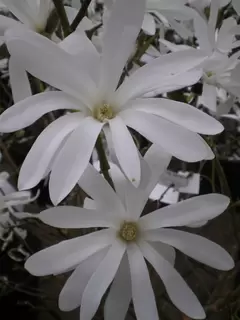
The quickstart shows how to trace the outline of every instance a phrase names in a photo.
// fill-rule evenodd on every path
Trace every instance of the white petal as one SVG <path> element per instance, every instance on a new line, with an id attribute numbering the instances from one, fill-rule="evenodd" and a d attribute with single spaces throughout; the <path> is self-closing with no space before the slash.
<path id="1" fill-rule="evenodd" d="M 205 54 L 199 50 L 193 49 L 183 51 L 175 52 L 163 55 L 158 58 L 154 59 L 150 62 L 144 66 L 138 69 L 127 79 L 122 84 L 117 91 L 117 98 L 121 103 L 119 104 L 125 104 L 126 101 L 132 98 L 137 96 L 140 92 L 142 94 L 148 92 L 149 92 L 149 88 L 158 83 L 159 90 L 166 80 L 166 78 L 175 75 L 179 75 L 180 73 L 184 73 L 190 70 L 199 65 L 203 62 L 205 58 Z M 184 78 L 182 76 L 182 81 Z M 192 83 L 190 81 L 189 85 Z"/>
<path id="2" fill-rule="evenodd" d="M 9 62 L 9 71 L 10 81 L 13 97 L 14 102 L 16 103 L 32 95 L 31 88 L 27 74 L 25 70 L 21 68 L 21 66 L 14 57 L 10 57 Z"/>
<path id="3" fill-rule="evenodd" d="M 50 124 L 39 136 L 34 143 L 32 147 L 26 157 L 24 161 L 20 170 L 18 181 L 18 186 L 20 190 L 26 189 L 30 189 L 39 183 L 41 179 L 43 179 L 50 169 L 50 165 L 56 155 L 59 148 L 63 143 L 65 138 L 75 129 L 79 126 L 82 120 L 83 115 L 80 113 L 75 113 L 61 117 Z"/>
<path id="4" fill-rule="evenodd" d="M 34 24 L 34 19 L 32 13 L 31 8 L 28 3 L 25 2 L 27 1 L 9 0 L 1 0 L 1 1 L 20 21 L 30 27 L 34 27 L 35 23 Z"/>
<path id="5" fill-rule="evenodd" d="M 240 4 L 238 0 L 232 0 L 232 3 L 234 8 L 238 14 L 239 16 L 240 14 Z"/>
<path id="6" fill-rule="evenodd" d="M 127 60 L 134 49 L 135 41 L 140 30 L 142 23 L 144 14 L 145 4 L 145 0 L 124 0 L 120 1 L 116 1 L 113 5 L 110 17 L 109 18 L 106 23 L 103 37 L 102 66 L 101 82 L 102 90 L 107 93 L 112 93 L 116 88 L 120 77 Z M 127 6 L 128 10 L 125 10 Z"/>
<path id="7" fill-rule="evenodd" d="M 30 97 L 20 101 L 11 107 L 6 110 L 0 117 L 0 132 L 9 132 L 16 131 L 23 128 L 27 127 L 33 123 L 45 114 L 51 111 L 61 109 L 68 109 L 73 110 L 79 107 L 76 101 L 72 98 L 66 94 L 62 92 L 44 92 Z"/>
<path id="8" fill-rule="evenodd" d="M 163 208 L 155 211 L 141 218 L 141 225 L 146 229 L 157 229 L 162 227 L 181 226 L 186 226 L 186 225 L 212 219 L 216 217 L 226 210 L 230 202 L 229 198 L 223 195 L 219 194 L 206 194 L 208 195 L 197 196 Z"/>
<path id="9" fill-rule="evenodd" d="M 208 25 L 206 20 L 198 14 L 197 17 L 195 17 L 194 21 L 195 35 L 199 44 L 201 50 L 203 50 L 207 52 L 205 53 L 211 54 L 213 49 L 212 45 L 210 42 L 208 31 Z M 199 2 L 198 0 L 197 2 Z"/>
<path id="10" fill-rule="evenodd" d="M 148 319 L 155 320 L 159 320 L 157 308 L 154 294 L 149 275 L 147 266 L 145 262 L 142 254 L 140 250 L 136 244 L 129 245 L 127 250 L 130 269 L 132 289 L 132 296 L 136 317 L 139 320 L 144 320 Z"/>
<path id="11" fill-rule="evenodd" d="M 104 306 L 104 320 L 124 320 L 126 316 L 128 310 L 132 295 L 131 290 L 131 280 L 129 267 L 127 257 L 128 256 L 124 255 L 109 292 Z"/>
<path id="12" fill-rule="evenodd" d="M 222 132 L 224 128 L 221 123 L 214 118 L 210 116 L 196 108 L 188 104 L 177 101 L 167 99 L 159 98 L 152 98 L 148 99 L 137 99 L 132 102 L 130 108 L 156 115 L 162 117 L 191 131 L 203 134 L 212 135 Z"/>
<path id="13" fill-rule="evenodd" d="M 156 26 L 154 18 L 151 14 L 147 13 L 144 16 L 144 18 L 142 26 L 142 30 L 147 34 L 153 36 L 155 34 L 156 30 Z"/>
<path id="14" fill-rule="evenodd" d="M 173 268 L 171 264 L 155 251 L 150 245 L 145 242 L 141 242 L 140 247 L 142 252 L 144 256 L 152 265 L 156 271 L 159 275 L 163 283 L 170 298 L 175 305 L 179 310 L 187 315 L 192 318 L 197 319 L 205 319 L 205 313 L 203 308 L 195 295 L 184 280 L 177 271 Z"/>
<path id="15" fill-rule="evenodd" d="M 135 86 L 134 82 L 131 87 L 127 93 L 124 91 L 125 96 L 121 96 L 117 95 L 117 98 L 120 99 L 118 103 L 121 105 L 121 103 L 126 103 L 126 105 L 122 105 L 125 107 L 127 106 L 126 101 L 135 98 L 142 97 L 154 97 L 161 94 L 169 92 L 178 90 L 192 85 L 198 82 L 202 75 L 202 70 L 193 70 L 185 73 L 169 76 L 162 76 L 161 73 L 152 73 L 152 75 L 147 82 L 142 79 L 143 81 Z"/>
<path id="16" fill-rule="evenodd" d="M 217 110 L 217 91 L 215 86 L 211 85 L 208 84 L 204 82 L 203 85 L 203 90 L 201 98 L 201 102 L 203 103 L 205 107 L 210 108 L 208 109 L 215 113 Z"/>
<path id="17" fill-rule="evenodd" d="M 188 130 L 162 118 L 138 111 L 126 111 L 121 113 L 121 116 L 126 124 L 131 127 L 137 131 L 142 135 L 152 142 L 157 144 L 161 146 L 167 152 L 178 158 L 183 161 L 192 162 L 199 161 L 203 159 L 207 156 L 207 149 L 205 144 L 200 136 Z"/>
<path id="18" fill-rule="evenodd" d="M 157 251 L 159 255 L 160 255 L 166 260 L 174 266 L 176 257 L 176 252 L 174 248 L 170 246 L 160 242 L 152 242 L 150 245 Z"/>
<path id="19" fill-rule="evenodd" d="M 218 0 L 211 0 L 210 13 L 210 14 L 208 22 L 208 32 L 209 40 L 213 48 L 215 48 L 215 31 L 217 22 L 218 14 L 220 7 L 220 1 Z"/>
<path id="20" fill-rule="evenodd" d="M 78 183 L 81 188 L 95 201 L 97 206 L 98 206 L 103 210 L 112 214 L 112 215 L 116 214 L 119 215 L 124 214 L 125 211 L 124 207 L 119 198 L 112 188 L 100 173 L 89 163 Z"/>
<path id="21" fill-rule="evenodd" d="M 69 22 L 71 25 L 73 21 L 78 13 L 79 9 L 76 9 L 75 6 L 72 5 L 72 7 L 68 6 L 64 6 L 65 11 Z M 80 2 L 79 5 L 80 7 Z M 77 1 L 78 3 L 78 0 Z"/>
<path id="22" fill-rule="evenodd" d="M 197 235 L 185 232 L 179 230 L 169 229 L 161 229 L 156 231 L 149 231 L 146 235 L 146 239 L 150 241 L 160 241 L 170 245 L 181 251 L 185 254 L 196 260 L 213 268 L 226 271 L 232 269 L 234 266 L 234 262 L 232 258 L 227 251 L 218 245 L 209 240 Z"/>
<path id="23" fill-rule="evenodd" d="M 144 156 L 144 159 L 147 163 L 151 170 L 151 176 L 146 185 L 144 186 L 143 184 L 142 188 L 145 188 L 146 192 L 146 193 L 150 194 L 159 181 L 161 175 L 164 173 L 168 166 L 171 160 L 171 156 L 169 153 L 165 152 L 163 148 L 156 144 L 152 144 L 152 145 L 147 151 Z"/>
<path id="24" fill-rule="evenodd" d="M 72 95 L 87 104 L 91 104 L 92 95 L 95 93 L 96 87 L 89 75 L 84 72 L 85 69 L 81 69 L 74 59 L 71 59 L 71 55 L 66 52 L 53 42 L 45 37 L 33 32 L 19 29 L 9 29 L 5 34 L 6 41 L 8 49 L 11 55 L 16 55 L 19 62 L 23 68 L 36 77 L 54 87 L 64 91 L 69 94 Z"/>
<path id="25" fill-rule="evenodd" d="M 7 16 L 1 15 L 0 16 L 0 35 L 3 36 L 5 32 L 8 28 L 21 27 L 21 23 L 20 23 L 14 19 L 6 17 Z"/>
<path id="26" fill-rule="evenodd" d="M 97 121 L 91 117 L 87 117 L 82 122 L 80 126 L 72 133 L 63 147 L 60 151 L 56 159 L 53 164 L 52 170 L 49 183 L 50 196 L 52 201 L 55 205 L 65 198 L 73 188 L 77 182 L 80 178 L 87 166 L 90 158 L 93 151 L 94 146 L 98 136 L 102 128 L 103 124 Z"/>
<path id="27" fill-rule="evenodd" d="M 116 116 L 115 118 L 109 121 L 109 123 L 113 144 L 117 158 L 122 169 L 128 178 L 134 185 L 138 186 L 140 182 L 140 177 L 141 173 L 140 166 L 140 161 L 138 153 L 137 148 L 129 131 L 124 123 L 120 117 Z"/>
<path id="28" fill-rule="evenodd" d="M 91 210 L 83 208 L 76 207 L 70 206 L 59 206 L 57 207 L 50 208 L 41 212 L 38 217 L 41 221 L 51 226 L 58 228 L 74 228 L 72 229 L 79 228 L 104 227 L 115 227 L 115 221 L 114 216 L 106 213 L 107 212 L 102 212 L 98 210 Z"/>
<path id="29" fill-rule="evenodd" d="M 230 52 L 231 52 L 233 43 L 235 38 L 233 34 L 231 33 L 231 29 L 236 26 L 237 22 L 236 21 L 233 17 L 230 17 L 224 20 L 218 34 L 216 46 L 219 51 L 224 53 L 227 54 Z"/>
<path id="30" fill-rule="evenodd" d="M 98 251 L 110 245 L 113 240 L 115 236 L 115 232 L 109 229 L 103 230 L 92 233 L 85 236 L 79 237 L 69 240 L 63 241 L 57 244 L 38 252 L 33 255 L 26 261 L 25 266 L 28 272 L 36 276 L 42 276 L 62 273 L 66 271 L 80 263 L 87 258 Z"/>
<path id="31" fill-rule="evenodd" d="M 107 254 L 108 249 L 103 249 L 88 258 L 80 263 L 66 282 L 59 296 L 59 306 L 60 310 L 65 311 L 70 311 L 76 308 L 80 305 L 83 293 L 86 286 L 92 275 L 96 270 L 98 266 Z"/>
<path id="32" fill-rule="evenodd" d="M 100 61 L 100 56 L 92 42 L 88 38 L 85 33 L 78 30 L 72 33 L 61 42 L 60 41 L 59 46 L 64 50 L 72 55 L 71 59 L 82 69 L 91 76 L 91 78 L 95 83 L 99 81 Z"/>
<path id="33" fill-rule="evenodd" d="M 102 298 L 105 292 L 113 280 L 118 269 L 127 246 L 123 243 L 116 240 L 113 244 L 95 272 L 94 272 L 87 285 L 84 291 L 81 302 L 80 316 L 81 320 L 91 320 L 95 314 L 98 308 Z"/>
<path id="34" fill-rule="evenodd" d="M 129 219 L 133 221 L 137 221 L 143 210 L 146 203 L 148 199 L 148 195 L 145 191 L 138 188 L 135 188 L 130 181 L 126 178 L 122 172 L 116 165 L 112 164 L 111 167 L 110 171 L 109 171 L 114 183 L 116 190 L 116 191 L 121 198 L 123 203 L 124 203 L 127 211 L 127 214 L 125 215 L 126 219 Z"/>

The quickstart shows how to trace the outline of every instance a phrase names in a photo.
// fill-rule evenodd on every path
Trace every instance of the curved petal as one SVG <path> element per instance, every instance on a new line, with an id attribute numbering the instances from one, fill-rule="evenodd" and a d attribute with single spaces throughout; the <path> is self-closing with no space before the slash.
<path id="1" fill-rule="evenodd" d="M 96 270 L 98 266 L 102 261 L 106 255 L 109 249 L 106 248 L 96 253 L 80 263 L 66 282 L 59 296 L 59 306 L 60 310 L 65 311 L 70 311 L 76 308 L 80 305 L 83 293 L 91 277 Z"/>
<path id="2" fill-rule="evenodd" d="M 174 123 L 184 127 L 189 130 L 195 132 L 202 134 L 213 135 L 217 134 L 225 130 L 221 123 L 214 118 L 194 107 L 188 104 L 168 99 L 160 98 L 151 98 L 149 99 L 145 98 L 143 99 L 137 99 L 132 102 L 129 108 L 132 108 L 141 111 L 159 116 L 164 118 Z"/>
<path id="3" fill-rule="evenodd" d="M 110 16 L 106 23 L 103 37 L 102 66 L 101 79 L 100 81 L 103 92 L 107 94 L 115 91 L 120 77 L 127 60 L 134 49 L 135 42 L 143 21 L 145 6 L 145 0 L 123 0 L 121 1 L 117 1 L 113 4 Z"/>
<path id="4" fill-rule="evenodd" d="M 143 22 L 142 26 L 142 30 L 147 34 L 151 36 L 153 36 L 155 34 L 156 30 L 156 26 L 154 18 L 151 14 L 147 13 L 145 13 Z"/>
<path id="5" fill-rule="evenodd" d="M 12 132 L 27 127 L 33 123 L 45 114 L 51 111 L 55 110 L 64 109 L 68 109 L 73 110 L 80 109 L 79 106 L 75 100 L 66 94 L 62 92 L 57 92 L 54 91 L 50 92 L 44 92 L 30 97 L 20 101 L 6 110 L 0 117 L 0 132 Z"/>
<path id="6" fill-rule="evenodd" d="M 10 28 L 22 27 L 22 24 L 14 19 L 6 17 L 7 16 L 1 15 L 0 16 L 0 36 L 3 36 L 6 30 Z"/>
<path id="7" fill-rule="evenodd" d="M 87 285 L 83 293 L 81 302 L 80 317 L 83 320 L 91 320 L 96 312 L 98 308 L 102 298 L 105 292 L 113 280 L 118 269 L 126 249 L 126 245 L 122 242 L 116 240 L 113 244 L 95 272 L 94 272 Z"/>
<path id="8" fill-rule="evenodd" d="M 99 231 L 80 237 L 75 238 L 70 240 L 63 241 L 57 244 L 33 254 L 25 263 L 25 267 L 27 271 L 36 276 L 44 276 L 54 274 L 59 274 L 64 272 L 75 266 L 83 261 L 93 254 L 106 247 L 110 245 L 115 237 L 115 233 L 112 230 L 108 229 Z"/>
<path id="9" fill-rule="evenodd" d="M 67 228 L 67 229 L 71 228 L 75 229 L 75 228 L 108 227 L 115 227 L 116 223 L 113 215 L 108 214 L 105 212 L 101 212 L 97 209 L 98 210 L 91 210 L 83 208 L 76 207 L 70 206 L 59 206 L 57 207 L 50 208 L 41 212 L 38 217 L 41 221 L 51 226 L 58 228 Z"/>
<path id="10" fill-rule="evenodd" d="M 109 172 L 113 180 L 114 184 L 117 194 L 121 197 L 122 201 L 125 205 L 127 212 L 126 219 L 130 219 L 132 221 L 137 221 L 139 218 L 146 203 L 148 199 L 148 195 L 144 192 L 146 190 L 142 190 L 138 188 L 135 188 L 129 180 L 125 177 L 123 173 L 116 165 L 112 164 Z"/>
<path id="11" fill-rule="evenodd" d="M 83 174 L 78 182 L 79 186 L 95 201 L 97 205 L 100 209 L 110 213 L 113 215 L 121 216 L 125 211 L 123 204 L 118 196 L 112 188 L 100 173 L 89 163 Z"/>
<path id="12" fill-rule="evenodd" d="M 85 32 L 81 32 L 77 30 L 71 34 L 58 44 L 60 48 L 61 48 L 73 56 L 71 57 L 75 62 L 75 63 L 79 65 L 79 68 L 84 69 L 86 73 L 90 75 L 93 82 L 97 83 L 99 79 L 100 63 L 100 56 L 95 47 L 88 37 L 86 36 Z"/>
<path id="13" fill-rule="evenodd" d="M 141 188 L 145 188 L 147 194 L 150 195 L 150 194 L 159 181 L 161 175 L 164 173 L 168 166 L 170 162 L 172 157 L 169 153 L 165 152 L 165 150 L 158 145 L 156 144 L 152 144 L 152 145 L 147 151 L 144 156 L 144 159 L 147 163 L 151 170 L 151 176 L 148 180 L 147 184 Z"/>
<path id="14" fill-rule="evenodd" d="M 208 194 L 191 198 L 169 206 L 157 210 L 141 218 L 140 222 L 145 230 L 150 229 L 156 229 L 164 227 L 179 226 L 185 226 L 194 223 L 202 222 L 204 220 L 208 220 L 212 219 L 216 217 L 226 210 L 230 202 L 229 198 L 223 195 L 219 194 Z"/>
<path id="15" fill-rule="evenodd" d="M 128 100 L 141 94 L 141 95 L 150 91 L 152 91 L 149 88 L 154 86 L 160 89 L 165 83 L 168 77 L 174 79 L 173 75 L 174 76 L 184 73 L 200 65 L 206 58 L 205 54 L 202 51 L 194 49 L 191 49 L 182 51 L 175 52 L 163 55 L 158 58 L 154 59 L 150 62 L 144 66 L 138 69 L 128 78 L 122 84 L 117 91 L 117 99 L 121 105 L 125 104 Z M 190 80 L 188 85 L 192 84 Z M 182 76 L 182 81 L 184 78 Z"/>
<path id="16" fill-rule="evenodd" d="M 18 181 L 18 188 L 21 190 L 30 189 L 36 185 L 44 178 L 49 167 L 57 153 L 65 138 L 74 130 L 80 125 L 83 120 L 83 115 L 80 113 L 73 113 L 61 117 L 54 121 L 47 127 L 43 131 L 36 140 L 33 145 L 26 157 L 24 161 L 20 170 Z"/>
<path id="17" fill-rule="evenodd" d="M 31 8 L 29 5 L 26 1 L 12 0 L 1 0 L 1 1 L 17 18 L 23 23 L 29 27 L 34 27 L 35 25 L 33 15 L 33 11 L 32 13 Z"/>
<path id="18" fill-rule="evenodd" d="M 102 128 L 103 124 L 97 121 L 91 117 L 87 117 L 82 121 L 80 126 L 72 133 L 59 153 L 56 159 L 53 164 L 49 184 L 50 196 L 52 201 L 55 205 L 65 198 L 73 188 L 80 178 L 87 166 L 93 150 L 95 144 L 98 136 Z"/>
<path id="19" fill-rule="evenodd" d="M 41 35 L 28 30 L 23 30 L 19 28 L 18 29 L 14 28 L 6 31 L 5 35 L 7 46 L 9 51 L 12 56 L 16 56 L 19 63 L 22 67 L 34 76 L 56 88 L 57 88 L 73 96 L 88 105 L 92 105 L 92 100 L 91 100 L 95 93 L 96 87 L 84 68 L 79 68 L 79 63 L 76 63 L 72 56 L 63 50 L 56 44 L 52 41 Z"/>
<path id="20" fill-rule="evenodd" d="M 150 245 L 145 242 L 140 242 L 140 248 L 144 256 L 151 264 L 162 280 L 168 294 L 171 300 L 180 311 L 192 318 L 197 319 L 205 319 L 205 313 L 203 308 L 195 295 L 184 280 L 171 264 L 155 251 Z"/>
<path id="21" fill-rule="evenodd" d="M 201 103 L 211 111 L 215 113 L 217 110 L 217 90 L 215 86 L 207 84 L 205 81 L 203 84 L 203 91 L 201 97 Z"/>
<path id="22" fill-rule="evenodd" d="M 139 320 L 147 320 L 145 319 L 157 320 L 159 319 L 158 314 L 155 297 L 154 294 L 149 275 L 147 266 L 144 260 L 144 258 L 140 250 L 136 244 L 129 245 L 127 250 L 130 269 L 132 290 L 132 296 L 136 317 Z"/>
<path id="23" fill-rule="evenodd" d="M 131 291 L 131 280 L 128 262 L 126 254 L 124 255 L 114 280 L 112 284 L 105 302 L 104 309 L 104 320 L 124 320 L 126 316 L 132 296 Z"/>
<path id="24" fill-rule="evenodd" d="M 234 36 L 231 32 L 231 29 L 235 27 L 237 24 L 236 20 L 232 17 L 230 17 L 224 20 L 218 34 L 216 46 L 219 51 L 224 53 L 227 54 L 232 51 L 232 48 L 235 37 Z"/>
<path id="25" fill-rule="evenodd" d="M 189 162 L 193 162 L 203 160 L 207 156 L 208 150 L 205 144 L 200 136 L 195 133 L 162 118 L 152 115 L 138 111 L 131 111 L 127 110 L 119 114 L 123 119 L 126 124 L 131 127 L 137 131 L 142 135 L 153 143 L 160 145 L 165 151 L 171 154 L 181 160 Z"/>
<path id="26" fill-rule="evenodd" d="M 10 57 L 9 62 L 9 73 L 10 81 L 12 92 L 14 102 L 16 103 L 26 98 L 31 96 L 32 94 L 30 83 L 27 74 L 25 70 L 21 68 L 21 67 L 17 61 L 14 57 Z"/>
<path id="27" fill-rule="evenodd" d="M 149 244 L 158 252 L 159 256 L 160 255 L 166 260 L 174 266 L 176 258 L 176 252 L 174 248 L 166 244 L 159 242 L 153 242 Z"/>
<path id="28" fill-rule="evenodd" d="M 122 169 L 128 178 L 134 185 L 138 186 L 140 182 L 141 171 L 140 168 L 140 161 L 137 148 L 129 131 L 124 123 L 120 117 L 116 116 L 115 118 L 109 121 L 109 123 L 112 139 L 113 145 L 117 158 Z"/>
<path id="29" fill-rule="evenodd" d="M 168 228 L 169 229 L 161 229 L 154 231 L 150 231 L 146 232 L 145 237 L 148 241 L 160 241 L 172 246 L 181 251 L 185 254 L 196 260 L 213 268 L 226 271 L 232 269 L 234 266 L 234 262 L 232 258 L 227 251 L 218 245 L 209 240 L 197 235 L 182 231 Z"/>

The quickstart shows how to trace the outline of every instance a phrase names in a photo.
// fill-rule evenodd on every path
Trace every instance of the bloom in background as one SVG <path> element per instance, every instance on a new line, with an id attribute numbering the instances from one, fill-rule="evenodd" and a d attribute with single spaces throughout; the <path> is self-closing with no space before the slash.
<path id="1" fill-rule="evenodd" d="M 8 183 L 9 174 L 6 172 L 1 172 L 0 175 L 0 239 L 5 243 L 1 246 L 1 250 L 5 250 L 8 245 L 13 239 L 15 234 L 24 239 L 27 235 L 27 231 L 22 229 L 18 227 L 18 219 L 26 218 L 30 215 L 23 213 L 23 205 L 27 204 L 34 201 L 38 197 L 38 193 L 34 198 L 29 191 L 16 191 L 9 181 Z"/>
<path id="2" fill-rule="evenodd" d="M 182 160 L 192 162 L 201 160 L 207 157 L 209 149 L 204 141 L 197 133 L 213 135 L 223 131 L 222 125 L 214 119 L 187 104 L 166 99 L 143 99 L 142 96 L 157 89 L 163 93 L 178 89 L 197 82 L 202 73 L 197 70 L 190 70 L 203 61 L 205 57 L 200 50 L 191 50 L 165 55 L 140 68 L 118 86 L 120 76 L 128 58 L 131 53 L 143 19 L 145 2 L 136 0 L 115 2 L 106 26 L 103 41 L 103 51 L 101 57 L 87 37 L 74 33 L 69 36 L 69 46 L 75 49 L 74 57 L 69 55 L 51 41 L 37 34 L 10 29 L 6 34 L 9 51 L 28 72 L 62 91 L 41 93 L 17 103 L 2 114 L 0 118 L 0 132 L 9 132 L 18 130 L 31 124 L 47 112 L 59 109 L 65 109 L 79 111 L 62 116 L 45 129 L 35 142 L 22 167 L 19 178 L 19 189 L 30 189 L 51 171 L 50 180 L 50 195 L 53 203 L 57 204 L 71 191 L 83 173 L 88 163 L 96 141 L 102 129 L 109 126 L 116 155 L 125 174 L 135 185 L 139 184 L 141 174 L 138 150 L 127 127 L 133 128 L 152 142 L 162 146 L 164 150 Z"/>
<path id="3" fill-rule="evenodd" d="M 203 75 L 202 79 L 203 83 L 203 91 L 200 100 L 209 110 L 216 114 L 221 114 L 221 108 L 218 108 L 217 103 L 217 94 L 219 89 L 223 89 L 229 93 L 238 97 L 239 97 L 240 80 L 239 76 L 234 79 L 232 74 L 234 70 L 239 63 L 238 59 L 240 54 L 239 51 L 229 57 L 233 49 L 239 46 L 240 42 L 236 40 L 235 33 L 239 33 L 236 20 L 231 17 L 224 20 L 220 29 L 216 31 L 217 18 L 220 5 L 220 0 L 212 0 L 209 20 L 200 17 L 194 20 L 195 31 L 195 35 L 198 41 L 200 49 L 205 52 L 208 57 L 202 64 L 203 71 Z M 186 45 L 176 45 L 166 40 L 160 39 L 160 42 L 164 44 L 172 51 L 188 50 L 190 47 Z"/>
<path id="4" fill-rule="evenodd" d="M 116 166 L 112 166 L 110 173 L 114 182 L 116 193 L 99 173 L 89 164 L 79 182 L 80 187 L 94 200 L 88 200 L 88 205 L 91 209 L 66 206 L 51 208 L 41 212 L 38 216 L 40 220 L 49 225 L 59 228 L 80 228 L 101 227 L 105 229 L 56 244 L 33 255 L 26 262 L 25 267 L 32 275 L 41 276 L 63 273 L 67 271 L 74 270 L 61 292 L 59 299 L 59 308 L 65 311 L 69 311 L 81 305 L 80 314 L 80 320 L 90 320 L 96 312 L 105 292 L 112 283 L 105 305 L 104 311 L 106 320 L 117 319 L 121 320 L 125 318 L 130 303 L 132 299 L 137 319 L 159 320 L 154 294 L 145 259 L 151 264 L 162 280 L 168 295 L 177 308 L 192 318 L 201 319 L 205 317 L 205 312 L 194 294 L 177 271 L 173 267 L 175 259 L 175 248 L 202 263 L 220 270 L 228 270 L 234 267 L 234 262 L 228 253 L 218 245 L 200 236 L 170 228 L 183 226 L 205 220 L 213 219 L 226 209 L 229 203 L 229 199 L 223 195 L 212 194 L 196 197 L 155 211 L 144 216 L 140 217 L 149 195 L 156 183 L 151 180 L 147 167 L 144 169 L 141 183 L 142 189 L 135 188 Z M 162 168 L 160 174 L 164 171 L 169 161 L 169 155 L 162 152 Z"/>

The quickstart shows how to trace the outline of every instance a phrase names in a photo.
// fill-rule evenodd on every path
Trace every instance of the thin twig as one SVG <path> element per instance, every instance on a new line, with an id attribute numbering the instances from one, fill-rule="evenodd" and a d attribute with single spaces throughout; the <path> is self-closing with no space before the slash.
<path id="1" fill-rule="evenodd" d="M 77 15 L 73 21 L 71 25 L 71 30 L 74 31 L 75 31 L 79 24 L 82 20 L 86 14 L 89 6 L 91 2 L 91 0 L 85 0 L 80 9 Z"/>
<path id="2" fill-rule="evenodd" d="M 53 0 L 53 2 L 55 6 L 57 12 L 61 23 L 64 35 L 66 37 L 71 33 L 71 29 L 70 26 L 65 9 L 62 0 Z"/>
<path id="3" fill-rule="evenodd" d="M 109 174 L 109 170 L 110 168 L 107 157 L 106 156 L 101 136 L 99 134 L 99 136 L 96 143 L 96 148 L 98 155 L 100 163 L 100 167 L 101 171 L 105 178 L 108 182 L 113 189 L 114 187 L 114 185 L 112 180 Z"/>

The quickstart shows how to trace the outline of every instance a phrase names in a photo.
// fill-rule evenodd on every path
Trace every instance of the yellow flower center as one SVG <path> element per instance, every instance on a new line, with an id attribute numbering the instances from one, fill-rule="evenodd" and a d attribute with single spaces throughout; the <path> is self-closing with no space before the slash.
<path id="1" fill-rule="evenodd" d="M 93 113 L 93 117 L 99 121 L 102 122 L 106 122 L 104 121 L 109 120 L 113 118 L 114 118 L 115 114 L 113 109 L 112 106 L 106 103 L 104 103 L 100 106 L 98 106 L 94 108 Z"/>
<path id="2" fill-rule="evenodd" d="M 209 71 L 210 72 L 206 72 L 207 77 L 209 77 L 209 78 L 213 76 L 215 74 L 213 72 Z"/>
<path id="3" fill-rule="evenodd" d="M 138 235 L 138 228 L 136 223 L 132 222 L 124 222 L 120 230 L 119 234 L 122 240 L 129 242 L 134 241 L 135 241 Z"/>

